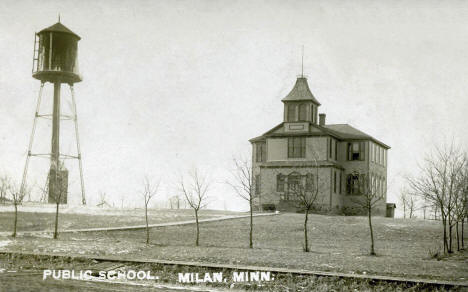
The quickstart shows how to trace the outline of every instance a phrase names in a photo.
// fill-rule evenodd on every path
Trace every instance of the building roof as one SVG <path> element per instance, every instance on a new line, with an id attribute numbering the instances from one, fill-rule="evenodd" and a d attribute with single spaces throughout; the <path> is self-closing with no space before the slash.
<path id="1" fill-rule="evenodd" d="M 81 39 L 78 35 L 59 22 L 57 22 L 57 23 L 40 31 L 39 34 L 45 32 L 54 32 L 67 33 L 72 35 L 78 38 L 79 39 Z"/>
<path id="2" fill-rule="evenodd" d="M 315 167 L 323 168 L 330 167 L 334 167 L 339 169 L 343 169 L 342 165 L 338 163 L 330 161 L 317 161 L 317 165 L 315 162 L 311 161 L 299 161 L 290 160 L 286 161 L 277 161 L 263 162 L 258 165 L 262 168 L 291 168 L 289 167 L 299 168 L 304 167 L 302 168 Z"/>
<path id="3" fill-rule="evenodd" d="M 324 125 L 324 127 L 334 132 L 343 139 L 368 139 L 373 141 L 388 149 L 390 148 L 389 146 L 385 144 L 371 136 L 347 124 L 331 124 L 329 125 Z"/>
<path id="4" fill-rule="evenodd" d="M 389 149 L 390 147 L 371 136 L 347 124 L 333 124 L 322 126 L 310 123 L 309 132 L 287 132 L 281 131 L 285 123 L 283 122 L 260 136 L 253 138 L 249 140 L 251 143 L 255 142 L 264 141 L 268 137 L 280 137 L 303 136 L 331 136 L 336 138 L 340 140 L 371 140 L 376 143 L 379 144 L 385 148 Z"/>
<path id="5" fill-rule="evenodd" d="M 301 75 L 297 79 L 295 84 L 293 88 L 290 92 L 286 97 L 282 99 L 283 102 L 294 101 L 311 101 L 318 105 L 321 105 L 313 95 L 308 85 L 307 78 Z"/>

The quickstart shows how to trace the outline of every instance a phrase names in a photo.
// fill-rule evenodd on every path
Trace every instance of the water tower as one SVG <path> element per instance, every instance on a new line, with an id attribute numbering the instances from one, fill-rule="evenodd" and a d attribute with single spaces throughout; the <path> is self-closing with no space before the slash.
<path id="1" fill-rule="evenodd" d="M 50 168 L 46 185 L 46 191 L 48 195 L 47 202 L 52 203 L 58 201 L 66 204 L 68 195 L 68 171 L 64 165 L 64 159 L 77 159 L 79 163 L 79 167 L 81 187 L 81 200 L 82 204 L 86 204 L 83 176 L 81 155 L 78 131 L 76 105 L 73 84 L 82 80 L 78 70 L 78 43 L 80 37 L 62 24 L 59 22 L 35 34 L 33 60 L 32 76 L 41 82 L 34 119 L 22 181 L 21 188 L 21 192 L 25 191 L 26 182 L 29 162 L 30 157 L 50 157 Z M 52 119 L 51 152 L 46 154 L 38 154 L 32 153 L 32 149 L 36 125 L 38 118 L 45 118 Z M 76 143 L 76 155 L 68 155 L 60 153 L 60 121 L 67 119 L 74 120 Z M 39 114 L 43 89 L 47 82 L 54 85 L 52 114 Z M 68 84 L 70 89 L 72 102 L 72 115 L 61 115 L 61 90 L 62 84 Z"/>

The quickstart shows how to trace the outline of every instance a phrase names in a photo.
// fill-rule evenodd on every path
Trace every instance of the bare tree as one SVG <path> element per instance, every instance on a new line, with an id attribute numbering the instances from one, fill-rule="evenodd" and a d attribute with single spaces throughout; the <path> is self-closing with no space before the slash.
<path id="1" fill-rule="evenodd" d="M 4 176 L 0 176 L 0 203 L 3 204 L 7 201 L 7 198 L 9 190 L 11 186 L 11 180 L 9 176 L 7 175 L 2 175 Z"/>
<path id="2" fill-rule="evenodd" d="M 121 205 L 120 203 L 120 208 L 123 209 L 125 204 L 126 194 L 123 194 L 123 192 L 120 196 L 120 201 Z"/>
<path id="3" fill-rule="evenodd" d="M 234 165 L 235 167 L 232 173 L 232 177 L 231 181 L 226 181 L 234 190 L 239 197 L 245 200 L 249 203 L 250 222 L 249 237 L 249 248 L 253 248 L 253 205 L 255 197 L 254 186 L 254 177 L 252 171 L 252 166 L 251 161 L 247 159 L 237 158 L 233 158 Z"/>
<path id="4" fill-rule="evenodd" d="M 170 208 L 173 209 L 180 209 L 181 207 L 181 197 L 178 195 L 173 195 L 175 196 L 171 196 L 169 199 Z"/>
<path id="5" fill-rule="evenodd" d="M 208 192 L 210 185 L 210 183 L 206 175 L 200 174 L 196 168 L 189 173 L 187 179 L 182 176 L 180 177 L 179 184 L 180 191 L 182 192 L 189 206 L 194 210 L 196 222 L 196 238 L 195 245 L 198 246 L 199 244 L 199 224 L 198 213 L 200 209 L 206 207 L 208 198 Z"/>
<path id="6" fill-rule="evenodd" d="M 156 183 L 151 182 L 148 177 L 145 177 L 144 180 L 143 186 L 143 190 L 141 193 L 142 197 L 144 200 L 145 215 L 146 229 L 146 244 L 149 244 L 149 231 L 148 212 L 148 206 L 151 199 L 155 196 L 156 196 L 159 188 L 160 182 L 160 180 Z"/>
<path id="7" fill-rule="evenodd" d="M 460 184 L 459 175 L 466 165 L 466 159 L 461 151 L 452 145 L 449 147 L 436 147 L 434 153 L 429 155 L 424 159 L 424 163 L 420 168 L 420 173 L 418 177 L 408 179 L 409 184 L 413 191 L 425 200 L 438 208 L 440 212 L 440 216 L 442 220 L 443 228 L 443 240 L 444 252 L 452 253 L 452 230 L 457 221 L 455 209 L 457 200 L 462 194 L 463 189 Z"/>
<path id="8" fill-rule="evenodd" d="M 108 204 L 106 200 L 107 195 L 106 192 L 100 191 L 99 194 L 99 198 L 98 198 L 99 200 L 97 206 L 102 208 L 106 206 L 107 204 L 108 206 Z"/>
<path id="9" fill-rule="evenodd" d="M 28 186 L 24 186 L 22 191 L 10 178 L 6 177 L 7 178 L 6 180 L 8 183 L 5 188 L 7 195 L 8 193 L 14 206 L 15 213 L 14 214 L 14 220 L 12 237 L 16 237 L 17 235 L 17 228 L 18 210 L 18 206 L 21 205 L 25 197 L 29 194 L 31 190 Z"/>
<path id="10" fill-rule="evenodd" d="M 374 245 L 374 241 L 372 221 L 372 211 L 376 204 L 380 202 L 385 196 L 383 192 L 379 188 L 377 182 L 372 179 L 372 176 L 367 173 L 363 173 L 353 172 L 353 186 L 356 190 L 358 196 L 352 199 L 354 203 L 361 206 L 367 212 L 370 234 L 371 246 L 370 251 L 370 255 L 376 255 Z"/>
<path id="11" fill-rule="evenodd" d="M 409 217 L 410 219 L 414 217 L 414 213 L 416 210 L 416 199 L 414 195 L 410 194 L 409 193 L 408 207 L 409 213 Z"/>
<path id="12" fill-rule="evenodd" d="M 68 188 L 68 174 L 63 164 L 59 162 L 59 166 L 58 170 L 55 169 L 51 175 L 49 175 L 49 196 L 51 196 L 55 204 L 56 204 L 55 221 L 54 231 L 53 238 L 56 239 L 58 238 L 59 211 L 59 206 L 64 200 L 67 196 Z M 54 180 L 50 183 L 50 179 Z"/>
<path id="13" fill-rule="evenodd" d="M 399 200 L 401 205 L 403 209 L 403 215 L 405 219 L 406 217 L 406 211 L 408 204 L 408 192 L 404 187 L 400 192 Z"/>
<path id="14" fill-rule="evenodd" d="M 465 159 L 465 164 L 463 170 L 459 173 L 457 185 L 458 185 L 459 191 L 455 204 L 455 208 L 454 212 L 455 214 L 456 228 L 457 250 L 459 251 L 464 249 L 464 222 L 468 215 L 468 161 Z M 461 224 L 461 237 L 459 230 Z M 459 246 L 461 242 L 461 247 Z"/>
<path id="15" fill-rule="evenodd" d="M 317 166 L 315 175 L 310 173 L 305 176 L 301 177 L 297 184 L 291 184 L 288 190 L 289 196 L 295 200 L 295 204 L 297 208 L 305 213 L 304 220 L 304 241 L 303 252 L 309 252 L 310 250 L 308 239 L 308 223 L 309 215 L 316 206 L 316 202 L 320 191 L 320 185 L 319 180 L 318 167 Z"/>

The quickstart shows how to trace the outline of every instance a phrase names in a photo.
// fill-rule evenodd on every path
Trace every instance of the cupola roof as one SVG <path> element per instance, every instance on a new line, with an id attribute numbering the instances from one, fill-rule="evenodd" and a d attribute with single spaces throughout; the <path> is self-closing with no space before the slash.
<path id="1" fill-rule="evenodd" d="M 293 88 L 290 92 L 286 97 L 282 99 L 283 102 L 296 101 L 311 101 L 319 106 L 320 104 L 317 100 L 313 95 L 308 85 L 307 78 L 302 75 L 297 78 L 297 79 L 295 84 Z"/>

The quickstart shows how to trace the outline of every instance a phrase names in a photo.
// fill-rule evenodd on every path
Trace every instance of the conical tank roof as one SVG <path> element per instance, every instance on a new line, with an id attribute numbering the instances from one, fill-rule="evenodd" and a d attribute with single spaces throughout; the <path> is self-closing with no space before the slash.
<path id="1" fill-rule="evenodd" d="M 57 23 L 40 31 L 39 34 L 45 32 L 54 32 L 67 33 L 72 35 L 78 38 L 78 40 L 81 39 L 78 35 L 59 22 L 57 22 Z"/>
<path id="2" fill-rule="evenodd" d="M 313 95 L 308 85 L 307 78 L 303 76 L 299 76 L 297 79 L 295 84 L 293 88 L 290 92 L 286 97 L 282 99 L 283 102 L 292 101 L 311 101 L 318 105 L 321 105 Z"/>

